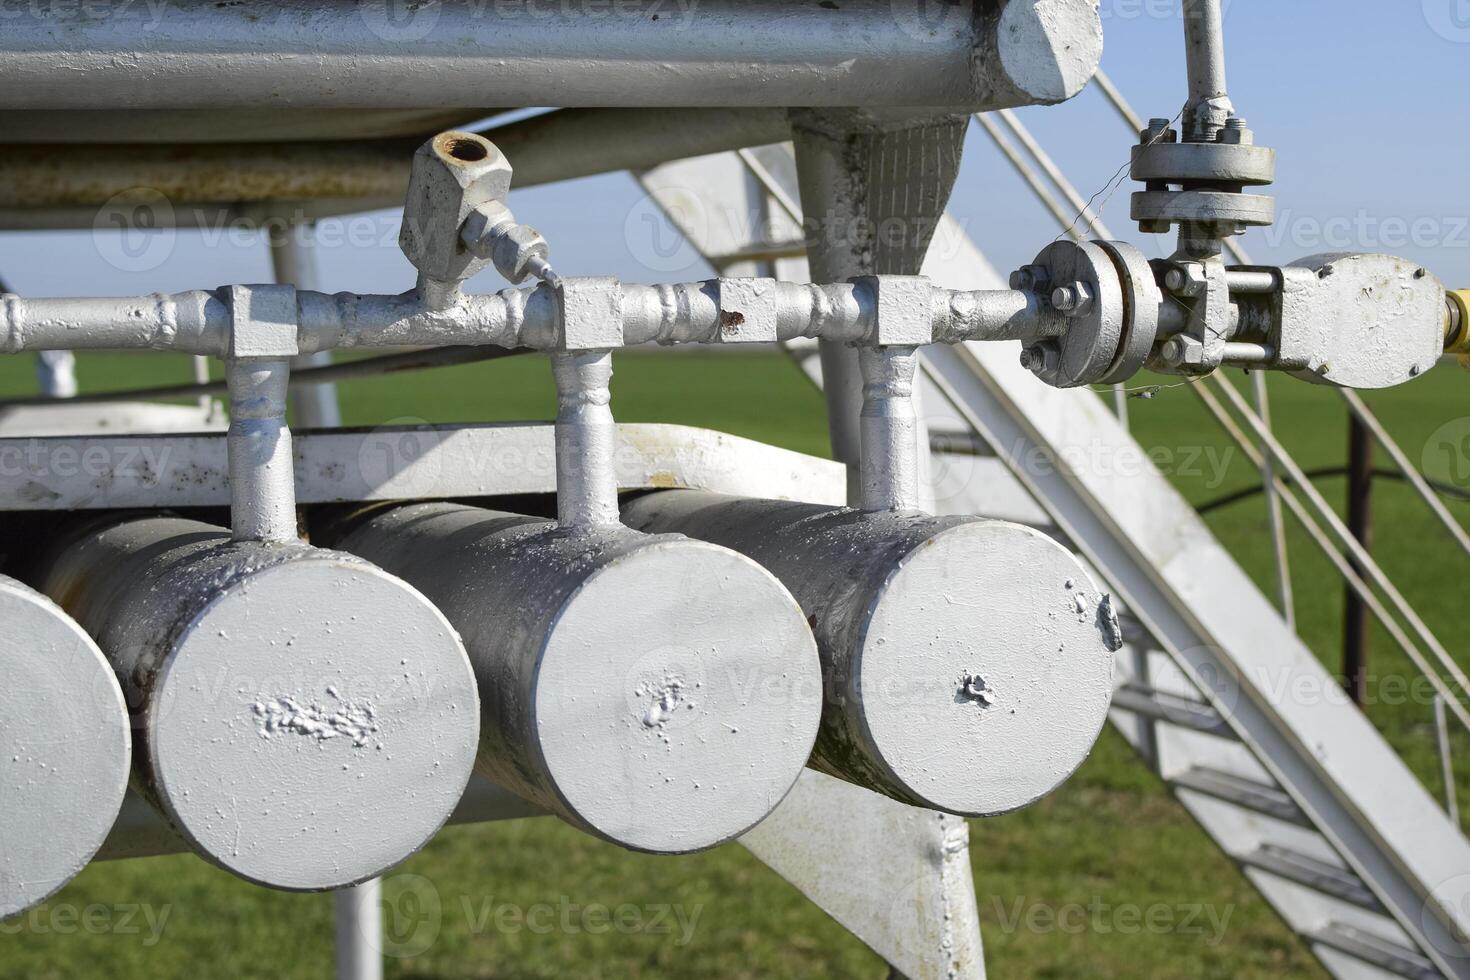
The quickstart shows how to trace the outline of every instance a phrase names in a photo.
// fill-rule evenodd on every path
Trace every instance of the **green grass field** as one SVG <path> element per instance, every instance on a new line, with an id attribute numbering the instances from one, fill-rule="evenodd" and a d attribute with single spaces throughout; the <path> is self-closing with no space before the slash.
<path id="1" fill-rule="evenodd" d="M 390 877 L 389 977 L 882 977 L 883 963 L 737 845 L 678 859 L 627 854 L 548 819 L 448 830 Z M 1322 975 L 1309 955 L 1116 735 L 1108 731 L 1074 779 L 1032 809 L 972 824 L 971 853 L 992 977 L 1261 977 Z M 332 969 L 331 897 L 279 894 L 245 884 L 192 856 L 93 865 L 43 908 L 0 926 L 0 977 L 323 977 Z M 622 421 L 672 421 L 724 430 L 808 453 L 826 454 L 822 398 L 788 361 L 774 354 L 622 354 L 614 386 L 616 412 Z M 547 418 L 553 402 L 548 371 L 539 359 L 520 359 L 354 383 L 341 390 L 349 424 L 418 418 L 436 421 Z M 1463 658 L 1467 632 L 1459 615 L 1465 561 L 1405 485 L 1385 480 L 1375 484 L 1376 555 L 1443 641 Z M 1196 505 L 1257 483 L 1257 475 L 1183 388 L 1131 401 L 1133 428 L 1144 447 L 1221 462 L 1171 474 Z M 1440 439 L 1435 432 L 1470 412 L 1470 377 L 1444 366 L 1416 384 L 1373 396 L 1369 401 L 1416 461 L 1428 447 L 1430 475 L 1467 487 L 1470 463 L 1442 449 L 1468 444 L 1470 421 Z M 1271 379 L 1278 433 L 1306 468 L 1341 465 L 1345 459 L 1345 409 L 1334 393 L 1282 378 Z M 1389 696 L 1387 679 L 1411 676 L 1383 633 L 1374 632 L 1372 671 L 1384 692 L 1368 713 L 1438 794 L 1429 706 Z M 1300 633 L 1330 665 L 1338 657 L 1343 599 L 1339 579 L 1295 528 L 1291 540 Z M 1264 589 L 1272 581 L 1263 503 L 1255 496 L 1209 513 L 1212 528 Z M 83 391 L 186 379 L 183 360 L 164 356 L 94 355 L 82 359 Z M 28 362 L 2 359 L 0 391 L 33 391 Z M 1341 478 L 1318 484 L 1334 504 L 1344 496 Z M 861 860 L 834 840 L 833 860 Z M 1470 806 L 1470 785 L 1461 779 L 1461 806 Z M 1465 760 L 1470 739 L 1458 737 L 1457 756 Z M 1470 504 L 1449 504 L 1463 521 Z"/>

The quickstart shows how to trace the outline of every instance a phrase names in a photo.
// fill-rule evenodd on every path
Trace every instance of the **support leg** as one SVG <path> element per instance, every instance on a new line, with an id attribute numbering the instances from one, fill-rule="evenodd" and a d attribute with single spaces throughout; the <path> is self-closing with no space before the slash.
<path id="1" fill-rule="evenodd" d="M 887 960 L 896 975 L 914 978 L 984 976 L 983 954 L 968 852 L 968 826 L 963 819 L 907 806 L 809 770 L 776 812 L 741 842 Z M 966 117 L 927 118 L 904 125 L 874 125 L 854 111 L 794 113 L 793 132 L 812 281 L 828 282 L 866 274 L 917 274 L 947 202 L 958 168 Z M 821 353 L 834 455 L 849 466 L 849 503 L 860 504 L 862 378 L 856 348 L 824 342 Z M 919 409 L 920 484 L 928 490 L 928 432 Z M 847 842 L 839 854 L 831 851 L 833 837 Z"/>

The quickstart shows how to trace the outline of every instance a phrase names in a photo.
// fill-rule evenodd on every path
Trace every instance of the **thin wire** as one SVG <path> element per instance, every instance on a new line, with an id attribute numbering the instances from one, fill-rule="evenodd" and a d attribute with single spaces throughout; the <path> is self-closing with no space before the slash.
<path id="1" fill-rule="evenodd" d="M 1079 222 L 1090 211 L 1099 215 L 1105 208 L 1122 183 L 1125 176 L 1132 166 L 1131 156 L 1115 173 L 1100 190 L 1095 193 L 1087 201 L 1083 209 L 1079 211 L 1065 229 L 1057 234 L 1053 241 L 1059 241 L 1065 235 L 1071 235 Z M 1163 137 L 1167 127 L 1142 145 L 1149 146 L 1153 145 Z M 1170 126 L 1179 121 L 1185 109 L 1181 107 L 1178 113 L 1170 121 Z M 1106 195 L 1097 207 L 1092 206 L 1106 191 Z"/>

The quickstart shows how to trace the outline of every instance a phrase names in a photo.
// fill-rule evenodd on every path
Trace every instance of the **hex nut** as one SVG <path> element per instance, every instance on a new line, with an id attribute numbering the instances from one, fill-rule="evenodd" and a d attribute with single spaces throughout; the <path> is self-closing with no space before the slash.
<path id="1" fill-rule="evenodd" d="M 504 200 L 510 189 L 512 167 L 495 145 L 474 133 L 450 131 L 441 133 L 424 143 L 414 154 L 399 241 L 403 253 L 425 278 L 446 282 L 463 280 L 483 268 L 487 260 L 472 253 L 461 238 L 461 227 L 473 211 L 482 204 Z"/>
<path id="2" fill-rule="evenodd" d="M 719 282 L 719 341 L 725 343 L 775 343 L 778 339 L 778 309 L 776 280 L 767 278 L 721 278 Z"/>
<path id="3" fill-rule="evenodd" d="M 498 271 L 509 283 L 518 284 L 528 276 L 530 262 L 537 257 L 545 261 L 549 254 L 549 245 L 537 230 L 527 225 L 513 224 L 496 237 L 492 252 L 492 258 Z"/>
<path id="4" fill-rule="evenodd" d="M 620 282 L 614 277 L 574 277 L 562 279 L 555 290 L 558 316 L 559 349 L 567 351 L 580 350 L 603 350 L 617 348 L 623 344 L 622 293 Z"/>

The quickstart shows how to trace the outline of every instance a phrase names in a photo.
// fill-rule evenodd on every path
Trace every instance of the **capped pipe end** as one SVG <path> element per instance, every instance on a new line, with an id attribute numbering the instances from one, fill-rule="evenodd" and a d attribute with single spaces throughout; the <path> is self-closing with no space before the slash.
<path id="1" fill-rule="evenodd" d="M 1041 532 L 1008 522 L 984 520 L 956 524 L 930 537 L 903 557 L 875 594 L 858 637 L 854 673 L 872 753 L 890 782 L 915 804 L 962 815 L 993 815 L 1024 807 L 1056 788 L 1085 760 L 1100 733 L 1111 699 L 1117 625 L 1108 601 L 1072 555 Z"/>
<path id="2" fill-rule="evenodd" d="M 0 812 L 0 920 L 37 905 L 59 890 L 86 866 L 102 844 L 119 811 L 128 783 L 130 756 L 129 720 L 122 693 L 109 665 L 87 633 L 49 599 L 11 579 L 0 576 L 0 621 L 6 624 L 7 641 L 0 657 Z"/>
<path id="3" fill-rule="evenodd" d="M 247 880 L 288 891 L 343 888 L 378 875 L 415 853 L 440 829 L 465 791 L 478 743 L 479 703 L 469 662 L 456 632 L 428 600 L 401 580 L 356 559 L 319 552 L 245 571 L 212 597 L 180 630 L 155 677 L 143 723 L 152 791 L 171 823 L 208 859 Z M 246 563 L 258 545 L 221 546 L 218 557 L 233 553 Z"/>
<path id="4" fill-rule="evenodd" d="M 1103 47 L 1103 31 L 1097 2 L 1090 0 L 1012 0 L 1001 9 L 994 37 L 995 51 L 1005 80 L 1015 91 L 1011 105 L 1052 104 L 1068 100 L 1082 91 L 1099 68 Z"/>
<path id="5" fill-rule="evenodd" d="M 771 574 L 743 555 L 705 542 L 661 535 L 620 553 L 586 578 L 561 609 L 542 646 L 534 693 L 536 738 L 548 778 L 568 819 L 602 837 L 632 850 L 679 854 L 715 846 L 747 831 L 779 805 L 804 768 L 817 734 L 823 688 L 815 644 L 799 605 Z"/>

